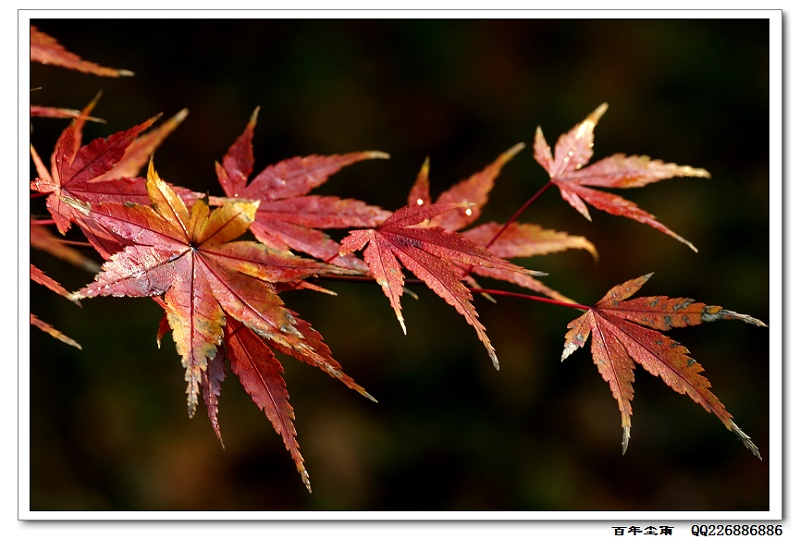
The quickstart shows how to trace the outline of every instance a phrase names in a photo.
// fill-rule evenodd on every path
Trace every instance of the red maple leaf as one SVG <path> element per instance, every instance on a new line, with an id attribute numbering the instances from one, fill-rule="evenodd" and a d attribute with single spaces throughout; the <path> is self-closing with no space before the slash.
<path id="1" fill-rule="evenodd" d="M 558 139 L 553 153 L 544 138 L 541 128 L 537 127 L 534 144 L 534 158 L 549 174 L 551 183 L 557 185 L 563 198 L 587 219 L 591 218 L 585 203 L 614 215 L 621 215 L 648 225 L 676 239 L 697 251 L 692 244 L 656 220 L 655 216 L 639 208 L 633 203 L 619 196 L 592 188 L 593 187 L 624 188 L 640 187 L 647 184 L 675 177 L 711 177 L 706 170 L 651 159 L 646 156 L 628 156 L 616 154 L 586 166 L 593 154 L 594 128 L 607 108 L 607 104 L 602 104 L 582 122 Z"/>
<path id="2" fill-rule="evenodd" d="M 505 164 L 511 160 L 524 146 L 520 143 L 503 153 L 485 168 L 441 193 L 435 202 L 439 204 L 462 204 L 457 207 L 434 216 L 428 222 L 428 226 L 439 226 L 451 232 L 460 231 L 462 235 L 477 244 L 484 246 L 495 256 L 506 259 L 528 257 L 548 254 L 572 248 L 586 249 L 597 259 L 597 253 L 593 244 L 583 237 L 543 228 L 534 224 L 512 222 L 504 225 L 494 222 L 485 223 L 470 229 L 462 230 L 475 222 L 479 217 L 497 178 Z M 550 288 L 530 274 L 495 267 L 477 266 L 464 268 L 465 272 L 510 282 L 561 301 L 572 302 L 569 298 Z M 409 194 L 408 204 L 412 206 L 432 203 L 429 178 L 429 163 L 426 159 Z"/>
<path id="3" fill-rule="evenodd" d="M 98 138 L 82 146 L 82 129 L 96 103 L 96 98 L 82 112 L 59 136 L 51 158 L 51 167 L 49 171 L 33 147 L 30 151 L 39 176 L 30 184 L 33 190 L 48 195 L 46 205 L 59 231 L 64 235 L 73 223 L 77 223 L 95 249 L 105 258 L 122 248 L 118 238 L 99 227 L 91 220 L 87 220 L 70 205 L 63 202 L 62 196 L 92 204 L 104 201 L 129 202 L 145 204 L 149 202 L 144 180 L 135 176 L 160 144 L 180 123 L 186 117 L 187 111 L 183 110 L 157 128 L 145 134 L 141 134 L 156 121 L 155 117 L 129 129 L 115 133 L 105 139 Z M 180 192 L 187 200 L 201 196 L 183 188 Z"/>
<path id="4" fill-rule="evenodd" d="M 84 60 L 77 55 L 69 51 L 54 38 L 39 30 L 35 26 L 31 26 L 30 33 L 30 57 L 31 61 L 58 66 L 94 75 L 112 77 L 129 76 L 134 75 L 130 70 L 109 68 L 92 62 Z"/>
<path id="5" fill-rule="evenodd" d="M 48 227 L 35 223 L 31 219 L 30 232 L 30 246 L 43 251 L 55 257 L 66 261 L 75 266 L 80 267 L 90 272 L 95 273 L 99 271 L 99 265 L 93 260 L 87 257 L 79 251 L 69 246 L 60 238 L 52 233 Z"/>
<path id="6" fill-rule="evenodd" d="M 294 411 L 289 402 L 289 395 L 282 375 L 283 368 L 270 347 L 252 330 L 232 318 L 225 327 L 225 353 L 233 373 L 237 375 L 242 385 L 254 401 L 269 419 L 275 431 L 282 437 L 285 446 L 292 457 L 306 487 L 311 490 L 310 481 L 296 438 L 296 432 L 293 422 L 295 416 Z M 325 362 L 322 368 L 330 371 L 334 377 L 346 379 L 348 384 L 355 385 L 350 378 L 341 373 L 339 364 L 331 357 L 329 348 L 322 342 L 321 336 L 306 322 L 296 317 L 298 329 L 318 353 L 318 358 L 324 358 Z M 276 349 L 304 361 L 308 361 L 312 356 L 295 353 L 292 349 L 273 344 Z M 216 411 L 212 414 L 211 401 L 205 399 L 209 404 L 209 414 L 217 432 Z M 222 372 L 220 366 L 217 370 L 216 378 L 221 382 Z M 211 361 L 221 365 L 220 356 Z M 218 382 L 208 387 L 218 387 Z M 212 377 L 212 384 L 216 380 Z M 210 367 L 208 372 L 213 373 Z"/>
<path id="7" fill-rule="evenodd" d="M 231 241 L 242 235 L 254 220 L 258 202 L 229 201 L 212 210 L 204 199 L 199 199 L 189 208 L 156 173 L 151 163 L 146 185 L 150 200 L 149 206 L 132 203 L 103 202 L 94 204 L 68 199 L 63 201 L 88 218 L 130 243 L 105 263 L 93 282 L 74 294 L 75 299 L 104 296 L 154 297 L 165 309 L 167 322 L 186 371 L 188 411 L 193 416 L 202 392 L 215 431 L 220 437 L 216 414 L 220 384 L 224 375 L 220 355 L 225 353 L 245 387 L 282 435 L 305 481 L 307 477 L 294 442 L 288 405 L 277 403 L 270 409 L 266 402 L 276 397 L 283 382 L 273 363 L 274 356 L 267 346 L 319 367 L 351 388 L 370 398 L 364 389 L 343 373 L 318 334 L 284 305 L 276 290 L 277 284 L 297 281 L 323 273 L 353 273 L 346 269 L 294 256 L 253 241 Z M 257 380 L 262 374 L 270 379 Z M 161 327 L 158 338 L 167 328 Z M 256 339 L 264 345 L 254 345 Z"/>
<path id="8" fill-rule="evenodd" d="M 581 316 L 569 323 L 562 361 L 578 348 L 585 346 L 591 332 L 592 338 L 591 350 L 594 362 L 618 403 L 622 418 L 623 438 L 623 454 L 627 448 L 630 437 L 635 362 L 652 374 L 659 377 L 676 392 L 687 395 L 705 409 L 715 414 L 729 430 L 733 431 L 755 455 L 761 458 L 758 449 L 748 436 L 733 422 L 732 416 L 720 401 L 710 390 L 710 382 L 702 375 L 703 369 L 699 363 L 690 357 L 686 348 L 663 334 L 666 330 L 720 320 L 738 320 L 760 326 L 766 326 L 760 320 L 715 306 L 711 306 L 686 298 L 669 298 L 665 296 L 653 296 L 626 300 L 638 291 L 652 274 L 648 274 L 613 287 L 603 298 Z"/>
<path id="9" fill-rule="evenodd" d="M 30 28 L 30 61 L 39 63 L 53 65 L 101 76 L 116 77 L 134 75 L 130 70 L 108 68 L 82 59 L 77 55 L 67 50 L 54 39 L 34 26 Z M 83 112 L 65 108 L 31 105 L 30 110 L 31 117 L 69 118 L 78 118 L 84 116 Z M 96 118 L 84 118 L 96 121 Z"/>
<path id="10" fill-rule="evenodd" d="M 515 265 L 494 255 L 488 250 L 455 232 L 448 231 L 443 228 L 422 223 L 457 207 L 463 208 L 464 204 L 424 204 L 404 207 L 394 213 L 377 228 L 351 231 L 341 242 L 340 254 L 351 253 L 364 248 L 363 254 L 372 275 L 389 300 L 405 334 L 406 328 L 401 312 L 400 298 L 403 292 L 404 278 L 402 266 L 409 270 L 432 290 L 458 311 L 476 331 L 479 338 L 486 348 L 495 367 L 499 368 L 497 356 L 485 332 L 485 327 L 479 322 L 470 291 L 461 281 L 465 278 L 463 267 L 468 266 L 496 268 L 500 270 L 531 274 L 530 270 Z"/>
<path id="11" fill-rule="evenodd" d="M 253 132 L 259 109 L 256 109 L 244 131 L 231 146 L 220 164 L 216 164 L 217 176 L 226 196 L 260 201 L 255 220 L 251 227 L 253 234 L 262 242 L 277 249 L 293 249 L 330 262 L 366 271 L 362 261 L 354 257 L 339 258 L 339 244 L 321 230 L 326 229 L 376 226 L 392 213 L 353 199 L 343 199 L 332 196 L 308 196 L 310 191 L 326 182 L 330 176 L 346 166 L 362 160 L 389 157 L 385 153 L 373 151 L 358 152 L 341 155 L 294 157 L 269 166 L 248 181 L 253 171 L 254 161 L 252 145 Z"/>

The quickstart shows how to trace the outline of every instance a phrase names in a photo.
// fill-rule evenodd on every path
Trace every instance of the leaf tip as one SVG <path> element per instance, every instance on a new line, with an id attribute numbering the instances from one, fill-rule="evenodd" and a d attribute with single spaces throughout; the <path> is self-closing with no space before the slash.
<path id="1" fill-rule="evenodd" d="M 388 159 L 390 158 L 390 154 L 380 151 L 369 151 L 364 154 L 365 155 L 367 159 Z"/>
<path id="2" fill-rule="evenodd" d="M 578 345 L 574 342 L 569 342 L 564 348 L 562 352 L 561 358 L 561 362 L 565 361 L 578 347 Z"/>
<path id="3" fill-rule="evenodd" d="M 407 329 L 403 318 L 402 313 L 399 308 L 395 308 L 394 311 L 395 310 L 396 317 L 400 325 L 404 335 L 407 335 Z M 381 285 L 386 291 L 388 288 L 388 283 L 385 287 L 382 283 Z"/>
<path id="4" fill-rule="evenodd" d="M 596 124 L 603 115 L 604 115 L 608 108 L 608 103 L 604 102 L 593 111 L 589 117 L 592 122 Z"/>
<path id="5" fill-rule="evenodd" d="M 495 369 L 498 371 L 500 370 L 499 361 L 499 360 L 495 351 L 493 348 L 489 347 L 488 349 L 490 358 Z"/>
<path id="6" fill-rule="evenodd" d="M 225 449 L 225 445 L 223 439 L 219 430 L 218 426 L 215 427 L 215 432 L 218 439 L 220 443 L 223 450 Z"/>
<path id="7" fill-rule="evenodd" d="M 727 310 L 717 306 L 706 306 L 701 313 L 701 321 L 705 323 L 721 320 L 737 320 L 761 327 L 768 327 L 768 325 L 762 321 L 756 318 L 746 314 L 742 314 L 734 311 Z"/>
<path id="8" fill-rule="evenodd" d="M 177 113 L 173 116 L 172 121 L 177 124 L 177 123 L 181 123 L 188 115 L 189 113 L 189 109 L 187 108 L 183 108 Z"/>
<path id="9" fill-rule="evenodd" d="M 622 455 L 625 455 L 629 444 L 630 438 L 630 426 L 623 427 L 622 444 Z"/>
<path id="10" fill-rule="evenodd" d="M 759 460 L 763 460 L 757 447 L 752 441 L 752 439 L 745 433 L 732 421 L 730 423 L 730 428 L 740 439 L 744 444 Z"/>
<path id="11" fill-rule="evenodd" d="M 501 163 L 504 164 L 511 160 L 513 157 L 525 148 L 526 144 L 522 142 L 519 142 L 509 149 L 504 152 L 501 156 Z"/>
<path id="12" fill-rule="evenodd" d="M 186 391 L 187 395 L 187 408 L 189 419 L 193 418 L 196 412 L 197 406 L 197 395 L 192 387 L 193 382 L 190 381 Z"/>

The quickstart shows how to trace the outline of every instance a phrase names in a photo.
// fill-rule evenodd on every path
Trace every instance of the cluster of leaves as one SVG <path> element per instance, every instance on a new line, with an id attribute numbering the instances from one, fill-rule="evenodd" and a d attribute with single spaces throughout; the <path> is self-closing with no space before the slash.
<path id="1" fill-rule="evenodd" d="M 339 170 L 364 160 L 388 158 L 380 151 L 290 158 L 254 173 L 253 138 L 258 108 L 215 169 L 224 196 L 213 196 L 168 183 L 158 176 L 151 155 L 187 114 L 184 110 L 152 130 L 159 117 L 83 145 L 82 132 L 97 99 L 80 111 L 32 106 L 31 115 L 72 118 L 54 145 L 49 170 L 34 148 L 30 148 L 38 176 L 30 183 L 34 196 L 45 196 L 49 219 L 31 221 L 31 245 L 97 273 L 93 282 L 72 294 L 31 265 L 31 279 L 76 302 L 98 296 L 152 297 L 165 311 L 157 332 L 157 343 L 170 331 L 184 368 L 189 416 L 194 414 L 202 398 L 216 435 L 223 442 L 217 416 L 221 385 L 229 367 L 284 441 L 307 488 L 311 487 L 296 437 L 294 417 L 277 352 L 319 368 L 367 398 L 375 400 L 342 369 L 319 333 L 283 302 L 283 293 L 303 289 L 332 294 L 319 284 L 326 278 L 378 283 L 405 333 L 401 299 L 410 284 L 425 285 L 455 309 L 476 332 L 496 368 L 500 362 L 473 303 L 473 294 L 516 297 L 584 310 L 583 314 L 569 323 L 562 361 L 592 338 L 591 356 L 620 406 L 624 453 L 630 438 L 635 363 L 716 415 L 760 459 L 759 451 L 712 392 L 702 369 L 683 346 L 663 334 L 670 329 L 720 320 L 738 320 L 761 326 L 765 325 L 752 317 L 685 298 L 657 296 L 631 298 L 651 276 L 635 278 L 614 287 L 592 307 L 577 303 L 537 279 L 544 275 L 509 260 L 581 248 L 597 258 L 596 248 L 585 238 L 518 221 L 521 213 L 548 188 L 556 186 L 565 200 L 589 220 L 588 206 L 645 223 L 694 249 L 693 245 L 625 198 L 596 188 L 631 188 L 675 177 L 709 177 L 707 171 L 637 156 L 614 155 L 592 163 L 594 129 L 606 109 L 605 103 L 560 138 L 552 151 L 538 127 L 533 142 L 533 157 L 550 175 L 546 184 L 507 221 L 475 224 L 504 165 L 526 146 L 518 143 L 481 170 L 432 199 L 426 159 L 403 206 L 393 212 L 358 200 L 310 194 Z M 131 74 L 91 64 L 64 50 L 55 40 L 31 28 L 32 59 L 108 77 Z M 50 233 L 51 224 L 63 235 L 75 225 L 104 262 L 101 267 Z M 477 279 L 502 280 L 526 290 L 522 293 L 481 287 Z M 31 314 L 31 322 L 73 346 L 77 344 Z M 337 242 L 328 231 L 344 230 L 344 238 Z M 138 174 L 147 165 L 146 178 Z"/>

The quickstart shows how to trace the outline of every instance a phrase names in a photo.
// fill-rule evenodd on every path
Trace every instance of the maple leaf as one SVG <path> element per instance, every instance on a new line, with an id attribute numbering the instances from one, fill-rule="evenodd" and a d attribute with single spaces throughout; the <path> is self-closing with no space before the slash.
<path id="1" fill-rule="evenodd" d="M 258 335 L 236 321 L 233 321 L 226 326 L 226 353 L 232 370 L 238 377 L 242 385 L 270 421 L 274 429 L 282 438 L 286 447 L 293 459 L 307 489 L 311 491 L 310 480 L 296 438 L 297 433 L 293 423 L 295 417 L 294 411 L 289 402 L 289 395 L 282 374 L 284 369 L 272 351 Z"/>
<path id="2" fill-rule="evenodd" d="M 343 373 L 318 334 L 286 307 L 276 292 L 276 285 L 283 282 L 293 282 L 323 273 L 353 273 L 347 269 L 291 255 L 254 241 L 231 241 L 242 235 L 253 221 L 259 202 L 229 201 L 212 210 L 204 199 L 199 199 L 190 208 L 157 174 L 151 162 L 146 185 L 151 205 L 109 202 L 91 204 L 71 199 L 64 200 L 87 217 L 131 243 L 110 258 L 92 283 L 72 295 L 76 299 L 104 296 L 154 297 L 166 311 L 166 324 L 159 327 L 158 339 L 170 328 L 186 373 L 188 414 L 194 415 L 201 392 L 207 405 L 212 425 L 221 441 L 216 415 L 220 385 L 225 375 L 220 354 L 225 353 L 237 373 L 247 378 L 243 383 L 258 405 L 264 408 L 264 393 L 253 386 L 253 369 L 260 373 L 270 368 L 272 354 L 259 354 L 258 365 L 244 368 L 242 354 L 253 352 L 251 331 L 274 348 L 323 369 L 349 387 L 370 398 L 364 389 Z M 263 380 L 273 388 L 276 380 Z M 276 428 L 286 440 L 286 431 Z"/>
<path id="3" fill-rule="evenodd" d="M 100 183 L 111 180 L 116 180 L 122 178 L 133 178 L 138 176 L 143 167 L 147 165 L 154 152 L 161 144 L 183 121 L 188 115 L 188 109 L 182 109 L 159 126 L 137 136 L 127 147 L 121 159 L 115 163 L 113 167 L 103 174 L 94 178 L 91 183 Z M 177 192 L 185 202 L 190 202 L 199 197 L 200 195 L 189 190 L 172 185 L 171 188 Z M 139 181 L 140 185 L 144 186 L 144 181 Z M 154 120 L 160 117 L 156 116 Z"/>
<path id="4" fill-rule="evenodd" d="M 216 164 L 218 179 L 227 197 L 231 197 L 261 201 L 251 230 L 258 240 L 277 249 L 293 249 L 333 263 L 365 271 L 366 267 L 361 260 L 354 257 L 339 258 L 339 244 L 319 229 L 366 227 L 375 227 L 392 213 L 353 199 L 343 199 L 332 196 L 308 196 L 309 191 L 325 183 L 331 175 L 348 165 L 367 159 L 388 158 L 386 153 L 374 151 L 356 152 L 342 155 L 294 157 L 269 166 L 248 181 L 253 171 L 254 161 L 252 140 L 258 112 L 257 107 L 243 132 L 231 146 L 220 164 Z"/>
<path id="5" fill-rule="evenodd" d="M 444 211 L 430 218 L 429 225 L 441 227 L 449 231 L 458 231 L 471 224 L 480 217 L 483 207 L 487 202 L 496 180 L 505 165 L 520 151 L 525 147 L 520 143 L 501 154 L 491 163 L 468 178 L 459 182 L 440 194 L 434 203 L 455 205 L 450 210 Z M 420 206 L 433 203 L 430 193 L 430 185 L 429 174 L 430 166 L 429 159 L 426 159 L 418 174 L 414 184 L 409 192 L 408 201 L 408 206 Z"/>
<path id="6" fill-rule="evenodd" d="M 58 118 L 64 118 L 75 119 L 80 117 L 84 117 L 83 112 L 79 110 L 54 107 L 31 105 L 30 110 L 30 116 L 33 117 Z M 102 122 L 102 120 L 94 117 L 85 117 L 86 120 L 98 122 Z"/>
<path id="7" fill-rule="evenodd" d="M 84 60 L 61 45 L 56 39 L 41 31 L 35 26 L 30 27 L 30 57 L 31 61 L 58 66 L 94 75 L 110 77 L 132 76 L 133 72 L 123 69 L 108 68 L 92 62 Z"/>
<path id="8" fill-rule="evenodd" d="M 615 286 L 598 302 L 579 317 L 568 324 L 562 361 L 578 348 L 583 347 L 591 333 L 592 339 L 591 350 L 594 362 L 618 403 L 622 418 L 623 438 L 623 454 L 626 450 L 630 437 L 635 362 L 652 374 L 659 377 L 676 392 L 687 395 L 706 410 L 715 414 L 729 430 L 733 431 L 760 460 L 760 453 L 750 438 L 734 423 L 731 415 L 720 401 L 710 390 L 710 382 L 702 375 L 703 369 L 700 364 L 689 356 L 687 349 L 661 332 L 676 327 L 683 327 L 721 320 L 738 320 L 764 327 L 764 323 L 750 316 L 730 311 L 718 306 L 711 306 L 686 298 L 669 298 L 665 296 L 641 297 L 629 300 L 653 274 L 651 273 Z"/>
<path id="9" fill-rule="evenodd" d="M 673 177 L 711 177 L 707 170 L 650 159 L 646 156 L 626 156 L 618 153 L 586 166 L 593 154 L 594 128 L 607 108 L 607 104 L 602 104 L 583 121 L 558 139 L 553 153 L 544 138 L 541 127 L 537 127 L 533 148 L 536 161 L 549 173 L 551 183 L 558 187 L 563 198 L 587 219 L 591 218 L 585 203 L 610 214 L 624 216 L 648 225 L 676 239 L 697 251 L 694 245 L 656 220 L 655 216 L 641 209 L 633 203 L 619 196 L 589 187 L 627 188 L 638 187 Z"/>
<path id="10" fill-rule="evenodd" d="M 55 280 L 45 274 L 41 269 L 31 263 L 30 268 L 31 279 L 35 282 L 44 286 L 63 297 L 70 299 L 79 305 L 79 302 L 71 297 L 67 290 Z M 30 323 L 49 334 L 55 338 L 71 346 L 81 349 L 81 346 L 75 341 L 39 318 L 30 312 Z"/>
<path id="11" fill-rule="evenodd" d="M 52 291 L 79 304 L 80 303 L 71 298 L 67 290 L 55 280 L 48 276 L 40 269 L 33 264 L 30 264 L 30 274 L 33 281 L 46 287 Z"/>
<path id="12" fill-rule="evenodd" d="M 542 228 L 538 225 L 513 222 L 503 225 L 493 222 L 487 223 L 462 231 L 478 219 L 501 170 L 524 146 L 521 142 L 501 154 L 482 170 L 459 182 L 440 194 L 434 203 L 441 204 L 463 204 L 434 216 L 428 221 L 426 226 L 439 226 L 451 232 L 460 231 L 462 235 L 475 243 L 486 247 L 495 256 L 506 259 L 544 255 L 573 248 L 586 249 L 597 259 L 597 252 L 593 244 L 583 237 Z M 465 272 L 507 281 L 561 301 L 572 302 L 569 298 L 550 288 L 530 274 L 494 267 L 464 267 Z M 408 201 L 409 206 L 431 204 L 429 173 L 429 161 L 426 159 L 409 194 Z"/>
<path id="13" fill-rule="evenodd" d="M 50 324 L 41 320 L 34 314 L 30 312 L 30 321 L 31 325 L 47 333 L 53 337 L 65 343 L 78 349 L 82 349 L 79 343 L 74 340 L 55 328 Z"/>
<path id="14" fill-rule="evenodd" d="M 49 171 L 33 147 L 31 153 L 38 175 L 31 185 L 31 189 L 48 195 L 46 205 L 59 231 L 64 234 L 69 230 L 73 222 L 77 223 L 95 249 L 106 259 L 122 248 L 118 238 L 99 227 L 93 221 L 84 219 L 82 213 L 63 201 L 62 197 L 93 203 L 105 201 L 128 202 L 148 204 L 149 200 L 144 180 L 135 176 L 164 138 L 174 130 L 186 116 L 187 110 L 181 111 L 159 127 L 143 135 L 141 134 L 159 118 L 155 117 L 129 129 L 115 133 L 105 139 L 99 138 L 82 147 L 82 129 L 97 101 L 96 97 L 83 111 L 61 134 L 51 157 L 51 167 Z M 188 200 L 201 196 L 183 188 L 180 194 Z"/>
<path id="15" fill-rule="evenodd" d="M 93 273 L 97 273 L 101 267 L 93 260 L 85 256 L 77 250 L 70 247 L 50 231 L 50 229 L 42 225 L 31 223 L 30 229 L 30 247 L 38 249 L 46 252 L 51 255 L 75 265 Z"/>
<path id="16" fill-rule="evenodd" d="M 476 331 L 480 340 L 484 344 L 495 367 L 499 368 L 497 356 L 485 332 L 485 327 L 479 322 L 469 289 L 461 282 L 464 278 L 463 266 L 487 267 L 523 273 L 532 272 L 495 256 L 490 251 L 455 232 L 448 231 L 440 227 L 418 226 L 425 221 L 457 207 L 464 208 L 464 204 L 426 204 L 402 207 L 376 228 L 351 231 L 341 242 L 340 254 L 345 254 L 364 249 L 363 255 L 372 275 L 389 300 L 404 333 L 406 329 L 401 310 L 400 298 L 403 292 L 404 279 L 401 264 L 409 270 L 462 315 Z"/>

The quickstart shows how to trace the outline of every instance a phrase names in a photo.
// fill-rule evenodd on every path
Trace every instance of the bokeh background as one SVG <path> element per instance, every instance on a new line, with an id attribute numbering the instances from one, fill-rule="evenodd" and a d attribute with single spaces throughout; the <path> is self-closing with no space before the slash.
<path id="1" fill-rule="evenodd" d="M 76 306 L 35 284 L 31 291 L 31 310 L 82 344 L 79 352 L 33 329 L 30 346 L 30 506 L 32 510 L 461 511 L 757 511 L 769 509 L 769 330 L 730 321 L 670 332 L 703 365 L 717 395 L 760 448 L 765 461 L 758 461 L 715 417 L 638 368 L 631 445 L 622 457 L 618 408 L 586 348 L 559 362 L 566 324 L 578 314 L 568 309 L 503 297 L 496 305 L 477 297 L 475 303 L 501 361 L 496 372 L 470 326 L 438 297 L 421 288 L 418 299 L 402 298 L 409 335 L 404 337 L 385 297 L 376 285 L 331 283 L 338 297 L 305 292 L 286 295 L 285 301 L 323 334 L 337 361 L 380 402 L 371 403 L 319 371 L 283 358 L 300 443 L 315 492 L 307 493 L 278 435 L 231 374 L 223 385 L 220 419 L 226 447 L 222 450 L 202 410 L 191 420 L 186 415 L 183 370 L 170 338 L 155 347 L 160 308 L 148 299 L 98 298 Z M 713 179 L 675 179 L 622 193 L 699 247 L 699 253 L 642 224 L 594 211 L 590 224 L 551 190 L 528 210 L 522 220 L 588 237 L 599 248 L 599 263 L 581 251 L 519 261 L 549 273 L 546 283 L 583 303 L 595 303 L 612 285 L 654 271 L 642 294 L 690 297 L 769 321 L 768 24 L 766 20 L 295 20 L 109 19 L 34 20 L 35 25 L 87 60 L 136 72 L 133 78 L 105 79 L 40 64 L 31 65 L 31 99 L 34 104 L 81 108 L 102 90 L 95 113 L 107 122 L 86 126 L 86 140 L 120 131 L 159 113 L 170 116 L 186 106 L 190 115 L 154 155 L 159 175 L 171 182 L 221 195 L 213 169 L 258 106 L 262 107 L 255 135 L 256 170 L 294 155 L 382 149 L 393 158 L 359 163 L 335 175 L 317 192 L 351 196 L 394 210 L 402 205 L 422 162 L 429 155 L 434 195 L 478 170 L 519 141 L 529 146 L 504 168 L 484 217 L 503 221 L 547 180 L 529 149 L 538 124 L 550 143 L 605 101 L 610 108 L 596 129 L 595 158 L 617 153 L 640 154 L 710 170 Z M 34 251 L 31 260 L 72 291 L 90 282 L 93 276 Z M 31 141 L 47 157 L 65 121 L 36 118 Z"/>

